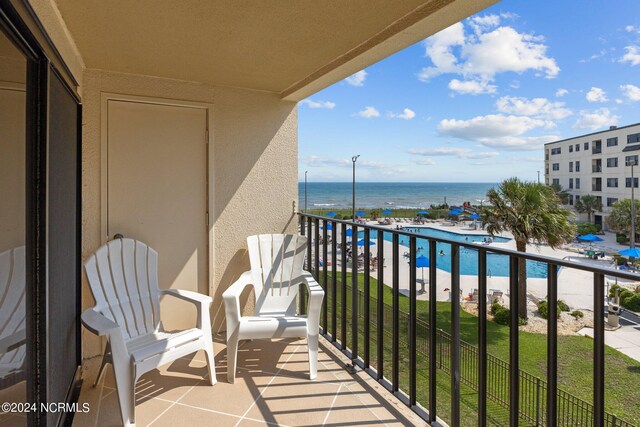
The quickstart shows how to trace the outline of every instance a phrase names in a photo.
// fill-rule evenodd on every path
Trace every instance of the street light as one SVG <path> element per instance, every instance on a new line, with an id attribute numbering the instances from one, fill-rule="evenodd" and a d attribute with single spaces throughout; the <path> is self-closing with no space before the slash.
<path id="1" fill-rule="evenodd" d="M 307 175 L 308 171 L 305 171 L 305 178 L 304 195 L 305 199 L 304 212 L 307 213 Z"/>
<path id="2" fill-rule="evenodd" d="M 356 155 L 352 157 L 353 169 L 353 173 L 352 194 L 352 221 L 356 222 L 355 221 L 355 188 L 356 170 L 355 168 L 357 159 L 361 156 L 360 155 Z"/>
<path id="3" fill-rule="evenodd" d="M 537 183 L 540 184 L 540 172 L 538 169 L 537 174 Z"/>

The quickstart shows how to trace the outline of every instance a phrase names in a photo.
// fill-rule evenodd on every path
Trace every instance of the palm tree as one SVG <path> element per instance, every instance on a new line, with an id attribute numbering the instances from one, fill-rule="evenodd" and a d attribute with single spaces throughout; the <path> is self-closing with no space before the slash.
<path id="1" fill-rule="evenodd" d="M 483 222 L 488 232 L 493 235 L 508 231 L 513 235 L 516 243 L 516 249 L 521 252 L 526 252 L 526 245 L 530 242 L 546 244 L 553 248 L 559 248 L 563 243 L 572 241 L 576 235 L 576 226 L 568 221 L 572 213 L 563 207 L 553 188 L 544 184 L 522 181 L 517 178 L 511 178 L 500 183 L 498 187 L 489 190 L 487 196 L 491 206 L 484 209 Z M 521 316 L 527 318 L 526 301 L 526 262 L 525 258 L 519 258 L 518 277 L 519 294 L 518 309 Z"/>
<path id="2" fill-rule="evenodd" d="M 631 199 L 624 199 L 615 203 L 606 219 L 606 221 L 610 228 L 614 231 L 626 234 L 627 236 L 631 235 Z M 640 224 L 640 201 L 635 200 L 635 214 L 636 224 Z"/>
<path id="3" fill-rule="evenodd" d="M 569 194 L 568 190 L 564 189 L 560 184 L 555 184 L 555 183 L 551 185 L 551 187 L 563 205 L 567 205 L 569 201 Z"/>
<path id="4" fill-rule="evenodd" d="M 575 204 L 575 209 L 580 213 L 587 213 L 588 218 L 588 222 L 591 223 L 591 217 L 593 212 L 598 212 L 602 210 L 602 203 L 600 199 L 595 196 L 591 195 L 583 195 Z"/>

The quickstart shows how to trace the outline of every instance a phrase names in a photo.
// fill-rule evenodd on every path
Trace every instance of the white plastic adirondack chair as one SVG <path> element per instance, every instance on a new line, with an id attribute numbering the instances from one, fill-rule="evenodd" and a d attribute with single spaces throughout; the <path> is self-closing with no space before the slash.
<path id="1" fill-rule="evenodd" d="M 319 335 L 319 318 L 324 292 L 311 274 L 303 270 L 303 264 L 307 237 L 296 235 L 268 234 L 247 237 L 247 241 L 251 266 L 251 270 L 245 273 L 223 293 L 226 314 L 227 336 L 228 382 L 234 383 L 236 369 L 238 342 L 243 339 L 307 337 L 310 369 L 310 379 L 315 379 L 317 375 L 318 341 Z M 256 297 L 254 316 L 242 316 L 239 297 L 247 285 L 253 285 Z M 308 316 L 299 316 L 296 310 L 298 291 L 300 284 L 306 285 L 309 292 Z"/>
<path id="2" fill-rule="evenodd" d="M 207 356 L 210 384 L 214 385 L 216 381 L 209 309 L 213 298 L 198 293 L 176 289 L 160 290 L 158 286 L 157 264 L 158 254 L 145 244 L 132 239 L 114 239 L 103 246 L 85 261 L 85 269 L 96 305 L 82 313 L 82 323 L 91 331 L 101 336 L 106 335 L 108 340 L 96 384 L 100 381 L 106 362 L 113 365 L 123 424 L 128 426 L 135 424 L 135 385 L 138 378 L 145 373 L 165 364 L 200 350 L 204 350 Z M 193 303 L 198 310 L 197 327 L 173 333 L 164 332 L 161 321 L 159 300 L 161 295 L 173 296 Z"/>
<path id="3" fill-rule="evenodd" d="M 25 286 L 25 246 L 17 248 L 0 253 L 0 389 L 14 384 L 22 380 L 24 376 L 24 365 L 26 353 L 25 329 L 26 325 Z"/>

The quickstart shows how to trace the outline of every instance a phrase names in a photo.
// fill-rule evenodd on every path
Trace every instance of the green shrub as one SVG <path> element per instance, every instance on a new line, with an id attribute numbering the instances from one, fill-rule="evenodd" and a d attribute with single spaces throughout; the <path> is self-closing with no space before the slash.
<path id="1" fill-rule="evenodd" d="M 577 319 L 579 318 L 583 318 L 584 317 L 584 313 L 581 311 L 579 310 L 575 310 L 570 313 L 571 315 L 572 316 Z"/>
<path id="2" fill-rule="evenodd" d="M 497 324 L 509 326 L 510 324 L 510 310 L 504 307 L 498 309 L 494 315 L 494 320 Z M 519 326 L 526 325 L 528 321 L 524 318 L 520 317 L 518 322 Z"/>
<path id="3" fill-rule="evenodd" d="M 499 309 L 494 313 L 494 320 L 497 324 L 504 325 L 509 325 L 510 323 L 510 310 L 503 307 Z"/>
<path id="4" fill-rule="evenodd" d="M 629 292 L 625 298 L 621 298 L 621 305 L 627 309 L 636 312 L 640 312 L 640 293 L 633 293 Z"/>
<path id="5" fill-rule="evenodd" d="M 493 302 L 491 306 L 490 311 L 493 316 L 500 310 L 502 309 L 506 309 L 503 305 L 496 301 L 497 302 Z"/>
<path id="6" fill-rule="evenodd" d="M 547 319 L 548 317 L 548 305 L 547 301 L 542 300 L 544 301 L 539 301 L 537 304 L 538 312 L 542 318 Z M 557 318 L 560 318 L 560 311 L 562 310 L 558 310 L 557 314 Z"/>
<path id="7" fill-rule="evenodd" d="M 577 233 L 579 236 L 589 234 L 594 234 L 600 231 L 598 226 L 597 225 L 585 222 L 581 222 L 576 224 L 577 229 Z"/>
<path id="8" fill-rule="evenodd" d="M 618 233 L 616 235 L 616 242 L 620 244 L 623 244 L 627 242 L 628 240 L 626 234 Z"/>
<path id="9" fill-rule="evenodd" d="M 570 310 L 569 306 L 562 300 L 558 300 L 558 308 L 560 311 L 569 312 Z"/>
<path id="10" fill-rule="evenodd" d="M 609 297 L 611 298 L 615 297 L 615 294 L 616 290 L 621 289 L 622 289 L 619 285 L 615 284 L 613 285 L 611 285 L 609 289 Z"/>
<path id="11" fill-rule="evenodd" d="M 613 258 L 617 266 L 623 265 L 626 261 L 626 259 L 622 256 L 618 254 L 615 254 L 614 253 Z"/>

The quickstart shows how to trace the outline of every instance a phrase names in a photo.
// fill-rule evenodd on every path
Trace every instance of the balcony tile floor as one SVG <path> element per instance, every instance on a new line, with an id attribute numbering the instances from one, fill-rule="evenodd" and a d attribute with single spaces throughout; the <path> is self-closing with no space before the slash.
<path id="1" fill-rule="evenodd" d="M 321 339 L 318 378 L 313 381 L 308 380 L 308 364 L 306 340 L 247 341 L 241 344 L 238 357 L 238 369 L 235 384 L 228 384 L 226 376 L 226 352 L 224 343 L 219 340 L 214 343 L 218 384 L 210 386 L 205 378 L 207 371 L 203 354 L 199 353 L 176 361 L 144 375 L 136 384 L 136 425 L 141 426 L 262 426 L 267 425 L 312 426 L 427 425 L 364 372 L 350 375 L 345 369 L 348 360 L 330 344 Z M 79 401 L 91 404 L 89 413 L 77 413 L 73 426 L 121 426 L 119 409 L 112 371 L 109 366 L 101 383 L 96 388 L 92 387 L 100 360 L 96 358 L 86 362 L 83 368 L 84 382 Z"/>

